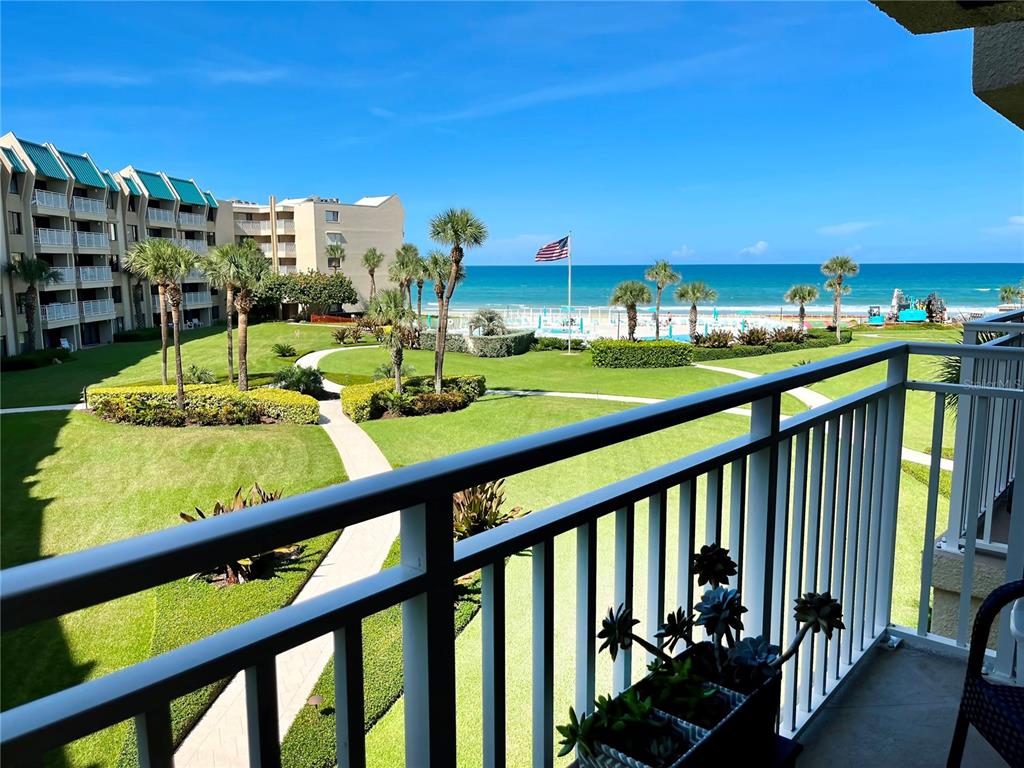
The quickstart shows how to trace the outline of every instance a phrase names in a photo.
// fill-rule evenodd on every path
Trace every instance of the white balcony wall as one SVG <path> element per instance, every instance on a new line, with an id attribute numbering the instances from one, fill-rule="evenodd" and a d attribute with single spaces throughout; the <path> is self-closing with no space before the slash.
<path id="1" fill-rule="evenodd" d="M 104 202 L 96 199 L 78 196 L 72 198 L 74 211 L 78 213 L 96 214 L 106 216 L 106 210 Z"/>
<path id="2" fill-rule="evenodd" d="M 112 272 L 109 266 L 95 266 L 91 267 L 78 267 L 78 278 L 82 283 L 91 282 L 110 282 L 112 279 Z"/>
<path id="3" fill-rule="evenodd" d="M 70 246 L 72 241 L 72 235 L 70 230 L 64 229 L 42 228 L 36 228 L 34 231 L 34 241 L 37 246 Z"/>
<path id="4" fill-rule="evenodd" d="M 90 300 L 79 302 L 83 318 L 87 318 L 114 313 L 114 306 L 113 299 L 104 299 Z"/>
<path id="5" fill-rule="evenodd" d="M 68 203 L 66 195 L 45 190 L 34 190 L 32 200 L 35 205 L 52 209 L 68 210 Z"/>
<path id="6" fill-rule="evenodd" d="M 74 236 L 76 245 L 80 247 L 95 248 L 105 248 L 109 247 L 109 239 L 106 233 L 98 232 L 80 231 L 76 231 Z"/>

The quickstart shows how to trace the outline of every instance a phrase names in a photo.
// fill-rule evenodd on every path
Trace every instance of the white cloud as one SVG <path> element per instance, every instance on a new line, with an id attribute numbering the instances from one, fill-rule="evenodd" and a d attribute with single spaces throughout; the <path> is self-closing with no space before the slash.
<path id="1" fill-rule="evenodd" d="M 695 249 L 685 244 L 671 251 L 671 257 L 684 260 L 693 257 L 696 253 Z"/>
<path id="2" fill-rule="evenodd" d="M 1024 234 L 1024 215 L 1013 215 L 1008 217 L 1007 223 L 1003 225 L 983 228 L 981 233 L 995 235 L 1002 235 L 1011 234 L 1020 235 Z"/>
<path id="3" fill-rule="evenodd" d="M 756 255 L 754 256 L 762 255 L 767 251 L 769 247 L 767 242 L 763 240 L 760 240 L 752 245 L 744 248 L 739 251 L 739 255 Z"/>
<path id="4" fill-rule="evenodd" d="M 817 231 L 819 234 L 827 236 L 844 236 L 858 233 L 864 230 L 878 225 L 878 222 L 868 221 L 851 221 L 838 224 L 819 227 Z"/>
<path id="5" fill-rule="evenodd" d="M 371 114 L 378 117 L 385 118 L 392 118 L 396 116 L 394 112 L 381 107 L 373 106 L 369 108 L 370 115 Z"/>

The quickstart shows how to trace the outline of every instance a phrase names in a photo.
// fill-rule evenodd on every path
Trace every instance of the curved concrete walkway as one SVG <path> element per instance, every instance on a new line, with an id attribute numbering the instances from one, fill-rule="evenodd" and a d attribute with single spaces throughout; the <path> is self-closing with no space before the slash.
<path id="1" fill-rule="evenodd" d="M 245 768 L 249 767 L 244 680 L 242 675 L 237 675 L 187 736 L 175 754 L 175 765 L 181 768 Z M 393 513 L 347 527 L 294 600 L 298 603 L 378 572 L 399 533 L 399 514 Z M 277 661 L 279 735 L 283 738 L 303 706 L 333 653 L 333 638 L 327 635 L 279 655 Z M 343 414 L 340 401 L 335 399 L 320 402 L 320 426 L 325 430 L 338 452 L 348 476 L 352 480 L 389 471 L 391 466 L 378 447 L 365 432 Z M 338 350 L 330 349 L 304 356 L 296 363 L 312 368 L 323 356 Z"/>

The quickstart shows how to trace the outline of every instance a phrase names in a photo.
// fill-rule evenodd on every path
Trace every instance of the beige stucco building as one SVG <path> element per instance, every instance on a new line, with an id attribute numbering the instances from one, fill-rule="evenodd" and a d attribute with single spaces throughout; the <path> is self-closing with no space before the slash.
<path id="1" fill-rule="evenodd" d="M 342 269 L 352 280 L 364 307 L 369 293 L 369 278 L 359 261 L 368 248 L 375 247 L 387 256 L 377 276 L 377 285 L 385 284 L 387 267 L 403 240 L 404 212 L 397 195 L 364 198 L 353 204 L 317 197 L 280 200 L 265 205 L 218 199 L 193 179 L 127 166 L 118 171 L 101 170 L 88 154 L 76 154 L 46 143 L 29 142 L 10 132 L 0 137 L 0 209 L 4 221 L 0 247 L 0 354 L 15 354 L 23 348 L 28 327 L 25 316 L 25 284 L 7 273 L 10 262 L 33 257 L 49 262 L 58 272 L 58 279 L 39 287 L 39 307 L 36 328 L 36 348 L 66 346 L 74 349 L 112 341 L 118 331 L 159 324 L 156 289 L 123 270 L 124 257 L 135 243 L 150 238 L 168 238 L 203 256 L 212 247 L 251 238 L 259 244 L 276 270 L 283 272 Z M 197 269 L 183 280 L 183 321 L 188 327 L 203 326 L 223 320 L 225 300 Z M 345 247 L 346 263 L 336 265 L 326 254 L 332 242 Z"/>

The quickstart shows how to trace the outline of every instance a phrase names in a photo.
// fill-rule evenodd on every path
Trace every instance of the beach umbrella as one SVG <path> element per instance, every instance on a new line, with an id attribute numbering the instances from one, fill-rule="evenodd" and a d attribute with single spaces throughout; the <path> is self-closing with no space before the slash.
<path id="1" fill-rule="evenodd" d="M 717 308 L 717 306 L 716 305 L 713 309 L 713 319 L 717 324 L 717 322 L 719 318 L 719 312 Z"/>

